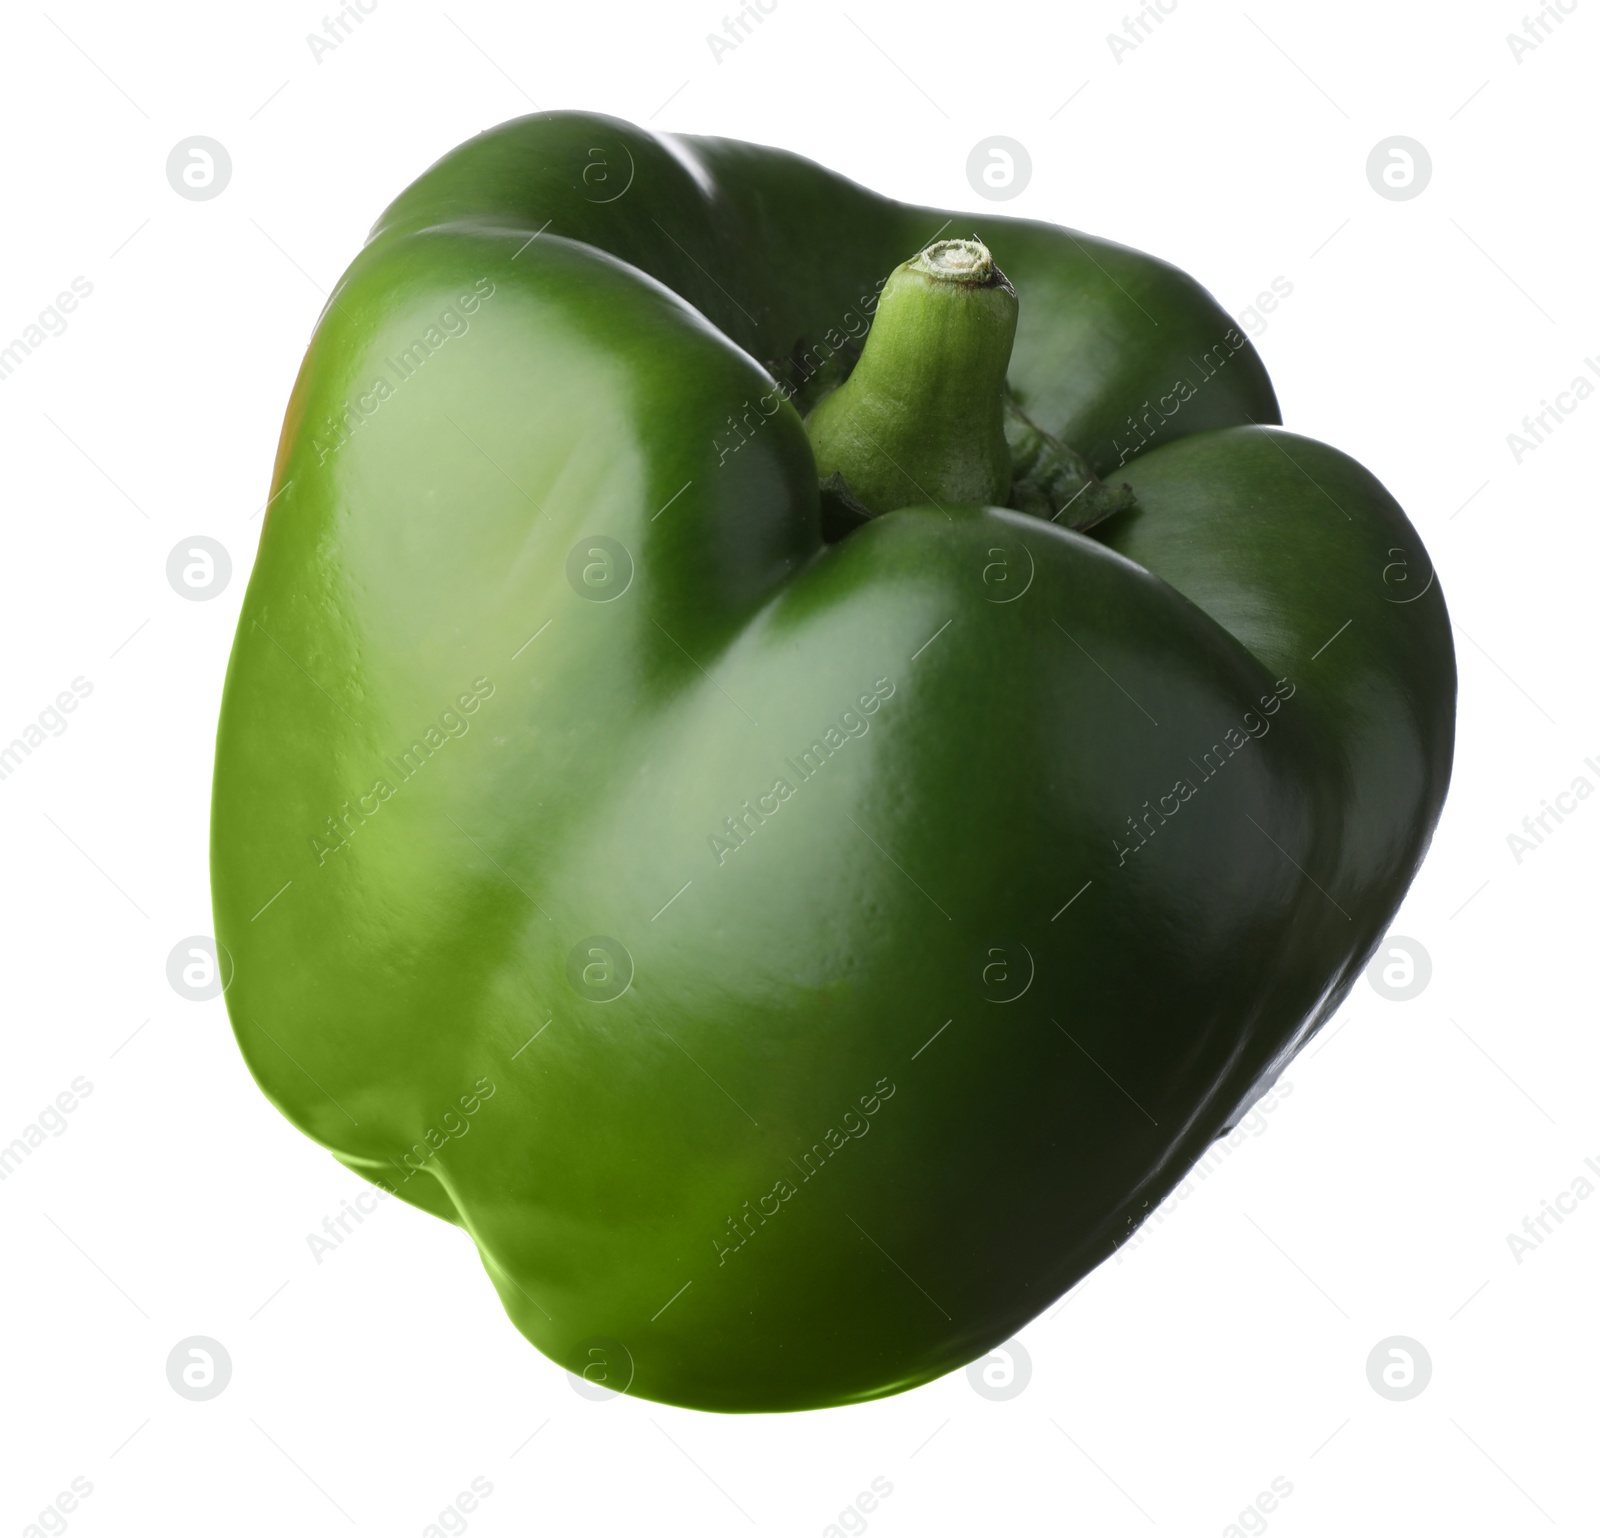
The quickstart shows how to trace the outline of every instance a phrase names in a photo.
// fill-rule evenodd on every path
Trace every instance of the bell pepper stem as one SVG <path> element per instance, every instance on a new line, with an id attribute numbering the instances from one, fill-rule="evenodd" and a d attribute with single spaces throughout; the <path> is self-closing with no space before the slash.
<path id="1" fill-rule="evenodd" d="M 856 502 L 874 517 L 905 506 L 954 502 L 1005 505 L 1011 489 L 1011 457 L 1005 433 L 1005 380 L 1017 324 L 1017 295 L 983 243 L 974 239 L 937 241 L 894 270 L 886 281 L 859 362 L 846 380 L 812 410 L 805 423 L 821 479 L 840 474 Z"/>

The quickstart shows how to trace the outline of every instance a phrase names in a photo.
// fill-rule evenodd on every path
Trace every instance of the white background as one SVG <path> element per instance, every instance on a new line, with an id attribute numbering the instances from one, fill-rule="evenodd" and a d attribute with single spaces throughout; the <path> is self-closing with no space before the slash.
<path id="1" fill-rule="evenodd" d="M 894 1489 L 857 1527 L 883 1537 L 987 1531 L 1222 1534 L 1276 1477 L 1293 1493 L 1239 1530 L 1289 1534 L 1592 1532 L 1600 1199 L 1589 1199 L 1520 1261 L 1506 1238 L 1600 1158 L 1599 1061 L 1590 979 L 1600 798 L 1586 801 L 1519 863 L 1506 839 L 1600 757 L 1593 675 L 1597 402 L 1585 402 L 1519 464 L 1506 438 L 1600 353 L 1594 270 L 1596 0 L 1582 0 L 1539 47 L 1514 56 L 1524 3 L 1227 7 L 1185 0 L 1120 58 L 1106 44 L 1133 2 L 969 7 L 787 0 L 718 61 L 718 2 L 527 7 L 462 0 L 448 11 L 384 0 L 319 63 L 306 42 L 325 14 L 313 5 L 63 4 L 7 21 L 0 345 L 81 274 L 94 293 L 0 384 L 5 553 L 0 563 L 0 740 L 10 740 L 80 676 L 94 692 L 0 787 L 5 909 L 0 1144 L 81 1076 L 93 1089 L 1 1184 L 0 1532 L 19 1533 L 78 1476 L 93 1492 L 48 1530 L 109 1534 L 420 1534 L 479 1475 L 494 1492 L 454 1528 L 479 1533 L 821 1534 L 876 1476 Z M 964 1374 L 861 1408 L 784 1417 L 719 1418 L 626 1399 L 589 1403 L 507 1323 L 465 1234 L 390 1202 L 318 1265 L 305 1238 L 361 1184 L 285 1123 L 250 1083 L 218 1000 L 188 1003 L 166 981 L 168 952 L 211 927 L 205 859 L 216 706 L 286 395 L 322 299 L 389 198 L 458 140 L 537 106 L 601 110 L 655 127 L 780 144 L 903 199 L 993 212 L 966 180 L 968 151 L 992 134 L 1026 145 L 1034 175 L 1006 212 L 1077 225 L 1176 261 L 1238 314 L 1278 277 L 1294 288 L 1257 337 L 1290 426 L 1355 454 L 1395 492 L 1428 542 L 1455 622 L 1462 691 L 1455 779 L 1432 852 L 1394 927 L 1431 955 L 1429 986 L 1398 1004 L 1365 983 L 1286 1077 L 1292 1087 L 1222 1168 L 1022 1336 L 1032 1376 L 1009 1400 L 983 1398 Z M 234 174 L 215 200 L 180 199 L 164 174 L 170 148 L 199 133 L 227 146 Z M 169 551 L 203 533 L 232 553 L 233 581 L 214 601 L 186 602 L 166 580 Z M 193 1334 L 220 1340 L 233 1360 L 225 1392 L 193 1403 L 168 1386 L 167 1354 Z M 1394 202 L 1368 185 L 1367 154 L 1393 134 L 1421 141 L 1434 168 L 1422 195 Z M 1368 1353 L 1396 1334 L 1420 1342 L 1433 1363 L 1426 1391 L 1397 1403 L 1368 1384 Z"/>

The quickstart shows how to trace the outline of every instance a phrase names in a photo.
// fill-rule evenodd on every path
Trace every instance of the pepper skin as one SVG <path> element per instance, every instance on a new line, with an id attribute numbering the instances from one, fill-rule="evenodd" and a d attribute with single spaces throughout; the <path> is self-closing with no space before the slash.
<path id="1" fill-rule="evenodd" d="M 507 123 L 452 151 L 392 204 L 328 302 L 293 390 L 221 708 L 211 838 L 216 931 L 234 966 L 227 1007 L 251 1073 L 282 1113 L 354 1171 L 469 1232 L 516 1328 L 557 1363 L 599 1385 L 704 1410 L 775 1411 L 852 1403 L 926 1383 L 1001 1344 L 1121 1244 L 1336 1006 L 1384 933 L 1431 837 L 1449 781 L 1456 682 L 1447 613 L 1419 536 L 1376 479 L 1336 451 L 1284 431 L 1257 353 L 1198 284 L 1163 262 L 1085 234 L 982 215 L 977 231 L 1018 298 L 1008 387 L 1030 419 L 1136 498 L 1087 534 L 1027 512 L 930 500 L 822 538 L 817 465 L 782 369 L 804 382 L 860 345 L 886 275 L 949 227 L 965 236 L 974 218 L 887 201 L 789 154 L 725 140 L 653 136 L 608 118 L 550 113 Z"/>

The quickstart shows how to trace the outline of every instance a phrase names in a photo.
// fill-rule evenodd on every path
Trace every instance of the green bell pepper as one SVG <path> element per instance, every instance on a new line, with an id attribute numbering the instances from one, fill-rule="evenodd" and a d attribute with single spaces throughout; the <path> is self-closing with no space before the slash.
<path id="1" fill-rule="evenodd" d="M 1152 257 L 1064 228 L 892 203 L 789 154 L 725 140 L 650 135 L 611 119 L 561 112 L 511 121 L 452 151 L 388 208 L 326 305 L 293 390 L 221 707 L 211 836 L 216 932 L 234 967 L 226 1002 L 247 1065 L 274 1105 L 354 1172 L 468 1231 L 515 1327 L 587 1385 L 710 1410 L 782 1410 L 856 1402 L 922 1384 L 991 1350 L 1114 1251 L 1338 1005 L 1386 930 L 1430 839 L 1450 777 L 1456 679 L 1446 607 L 1419 536 L 1379 482 L 1340 452 L 1284 431 L 1257 352 L 1195 281 Z"/>

